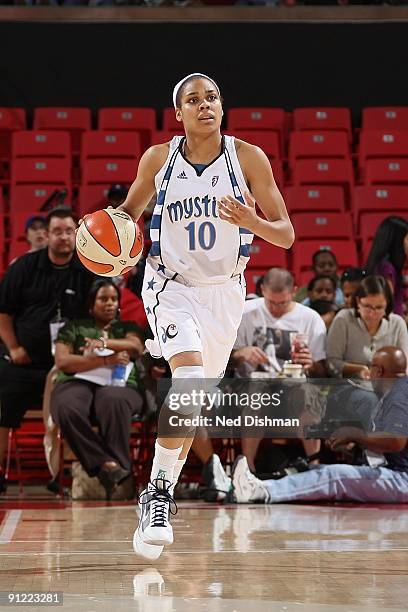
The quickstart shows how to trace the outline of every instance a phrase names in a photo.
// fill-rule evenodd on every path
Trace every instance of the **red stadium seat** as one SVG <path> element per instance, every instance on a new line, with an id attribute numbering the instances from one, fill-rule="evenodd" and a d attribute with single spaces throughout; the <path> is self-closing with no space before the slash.
<path id="1" fill-rule="evenodd" d="M 408 210 L 405 211 L 405 213 L 401 213 L 401 211 L 394 211 L 390 211 L 381 213 L 369 213 L 369 212 L 361 214 L 360 232 L 363 245 L 371 241 L 374 237 L 379 226 L 384 219 L 390 216 L 397 216 L 402 217 L 408 220 Z"/>
<path id="2" fill-rule="evenodd" d="M 279 108 L 264 107 L 260 108 L 252 107 L 243 107 L 241 108 L 230 108 L 227 113 L 227 124 L 228 130 L 235 135 L 235 130 L 244 130 L 271 131 L 276 132 L 279 138 L 280 148 L 281 154 L 283 150 L 283 138 L 285 123 L 285 113 L 283 109 Z"/>
<path id="3" fill-rule="evenodd" d="M 353 230 L 351 214 L 347 212 L 337 213 L 330 213 L 301 213 L 293 214 L 291 218 L 294 227 L 297 240 L 316 239 L 324 240 L 325 239 L 344 239 L 348 240 L 353 238 Z"/>
<path id="4" fill-rule="evenodd" d="M 150 146 L 151 132 L 156 129 L 156 112 L 154 108 L 138 107 L 114 107 L 112 108 L 101 108 L 98 112 L 98 129 L 112 131 L 134 131 L 140 133 L 142 150 L 144 150 Z"/>
<path id="5" fill-rule="evenodd" d="M 227 113 L 227 120 L 228 130 L 269 130 L 281 132 L 283 128 L 285 116 L 283 108 L 272 108 L 264 107 L 260 108 L 254 107 L 242 107 L 238 108 L 230 108 Z"/>
<path id="6" fill-rule="evenodd" d="M 103 160 L 89 159 L 83 167 L 82 172 L 82 184 L 93 184 L 110 185 L 120 183 L 130 185 L 135 178 L 137 170 L 137 164 L 136 160 L 120 159 Z"/>
<path id="7" fill-rule="evenodd" d="M 44 157 L 49 158 L 53 157 L 60 158 L 66 158 L 70 161 L 71 153 L 71 145 L 69 132 L 51 131 L 36 131 L 17 131 L 12 134 L 12 158 L 29 157 Z"/>
<path id="8" fill-rule="evenodd" d="M 184 135 L 183 129 L 180 128 L 179 132 L 174 131 L 156 130 L 151 133 L 151 145 L 163 144 L 172 140 L 175 135 Z"/>
<path id="9" fill-rule="evenodd" d="M 79 188 L 78 202 L 77 209 L 78 216 L 82 216 L 93 211 L 104 208 L 108 205 L 107 195 L 111 184 L 102 185 L 84 185 Z"/>
<path id="10" fill-rule="evenodd" d="M 396 158 L 394 159 L 379 159 L 367 160 L 365 166 L 365 183 L 368 185 L 378 184 L 383 185 L 408 185 L 408 159 L 404 158 Z"/>
<path id="11" fill-rule="evenodd" d="M 297 283 L 302 271 L 311 270 L 312 266 L 312 257 L 315 252 L 321 250 L 331 250 L 336 256 L 340 269 L 344 269 L 350 266 L 354 267 L 358 265 L 358 260 L 355 240 L 343 240 L 325 239 L 323 240 L 296 240 L 293 249 L 293 270 Z"/>
<path id="12" fill-rule="evenodd" d="M 232 135 L 239 139 L 249 142 L 251 144 L 258 146 L 262 149 L 269 159 L 278 159 L 281 157 L 280 152 L 280 142 L 278 134 L 275 132 L 267 130 L 263 131 L 249 130 L 235 130 Z"/>
<path id="13" fill-rule="evenodd" d="M 25 109 L 21 108 L 7 107 L 0 107 L 0 131 L 7 130 L 7 131 L 24 130 L 26 127 L 26 113 Z"/>
<path id="14" fill-rule="evenodd" d="M 247 286 L 246 290 L 247 294 L 255 293 L 256 284 L 260 277 L 262 277 L 268 269 L 268 267 L 264 267 L 266 268 L 262 268 L 256 269 L 254 268 L 246 269 L 244 274 Z"/>
<path id="15" fill-rule="evenodd" d="M 11 142 L 11 135 L 13 131 L 20 130 L 24 130 L 26 127 L 26 113 L 24 109 L 20 108 L 0 107 L 0 160 L 7 160 L 10 158 Z"/>
<path id="16" fill-rule="evenodd" d="M 342 186 L 345 190 L 346 200 L 348 200 L 354 181 L 354 177 L 352 165 L 350 160 L 329 159 L 323 160 L 300 160 L 296 161 L 293 170 L 294 185 L 337 185 Z"/>
<path id="17" fill-rule="evenodd" d="M 168 107 L 164 109 L 163 108 L 162 127 L 163 131 L 175 132 L 177 133 L 184 132 L 183 127 L 181 122 L 177 121 L 175 114 L 175 109 L 171 107 Z"/>
<path id="18" fill-rule="evenodd" d="M 300 186 L 291 186 L 284 189 L 284 197 L 287 208 L 290 213 L 303 212 L 344 212 L 345 207 L 344 196 L 344 192 L 341 187 L 333 186 L 312 186 L 308 187 Z"/>
<path id="19" fill-rule="evenodd" d="M 362 110 L 362 130 L 408 130 L 408 106 L 402 107 L 393 107 L 367 107 Z"/>
<path id="20" fill-rule="evenodd" d="M 408 130 L 404 131 L 395 131 L 363 130 L 360 135 L 359 152 L 358 158 L 359 160 L 359 167 L 363 168 L 367 159 L 384 158 L 401 158 L 408 157 Z"/>
<path id="21" fill-rule="evenodd" d="M 15 211 L 39 211 L 56 190 L 61 189 L 61 184 L 52 184 L 48 185 L 40 184 L 30 184 L 26 185 L 16 185 L 12 187 L 9 201 L 10 211 L 13 215 Z M 67 201 L 70 204 L 70 189 L 67 185 L 68 190 Z"/>
<path id="22" fill-rule="evenodd" d="M 287 268 L 287 258 L 285 249 L 279 248 L 263 240 L 254 239 L 254 240 L 250 247 L 250 259 L 248 263 L 248 268 L 264 268 L 268 269 L 272 267 L 280 267 Z"/>
<path id="23" fill-rule="evenodd" d="M 9 264 L 16 259 L 22 255 L 25 255 L 30 247 L 30 246 L 26 240 L 12 240 L 10 243 L 8 255 L 7 259 L 7 263 Z"/>
<path id="24" fill-rule="evenodd" d="M 101 108 L 98 112 L 98 130 L 131 131 L 156 130 L 156 114 L 155 109 L 142 107 L 115 107 L 111 108 Z"/>
<path id="25" fill-rule="evenodd" d="M 311 131 L 295 131 L 290 134 L 289 147 L 289 156 L 290 164 L 292 167 L 297 159 L 318 158 L 318 159 L 329 158 L 348 158 L 350 155 L 350 147 L 346 132 L 330 131 L 323 131 L 319 132 Z"/>
<path id="26" fill-rule="evenodd" d="M 360 235 L 360 218 L 363 213 L 372 212 L 381 212 L 391 214 L 390 211 L 400 214 L 408 210 L 408 186 L 358 186 L 354 188 L 352 200 L 353 205 L 352 208 L 356 227 Z"/>
<path id="27" fill-rule="evenodd" d="M 18 158 L 14 160 L 11 169 L 11 182 L 12 186 L 19 184 L 54 184 L 58 185 L 69 186 L 71 181 L 71 166 L 69 160 L 65 159 L 51 158 Z"/>
<path id="28" fill-rule="evenodd" d="M 9 247 L 8 258 L 8 265 L 17 258 L 27 253 L 30 247 L 26 240 L 21 239 L 19 240 L 12 240 Z"/>
<path id="29" fill-rule="evenodd" d="M 115 158 L 128 159 L 139 161 L 141 156 L 141 150 L 140 135 L 135 132 L 90 131 L 82 133 L 81 162 L 82 167 L 89 159 L 104 158 L 111 159 Z"/>
<path id="30" fill-rule="evenodd" d="M 345 131 L 348 135 L 349 140 L 351 140 L 351 122 L 350 109 L 343 107 L 318 107 L 314 108 L 298 108 L 293 111 L 294 130 L 311 130 L 315 131 L 330 130 Z"/>
<path id="31" fill-rule="evenodd" d="M 78 155 L 80 151 L 80 140 L 82 131 L 91 130 L 91 113 L 90 109 L 82 107 L 39 107 L 34 110 L 34 121 L 33 128 L 36 130 L 50 130 L 69 131 L 71 136 L 71 145 L 73 154 Z"/>

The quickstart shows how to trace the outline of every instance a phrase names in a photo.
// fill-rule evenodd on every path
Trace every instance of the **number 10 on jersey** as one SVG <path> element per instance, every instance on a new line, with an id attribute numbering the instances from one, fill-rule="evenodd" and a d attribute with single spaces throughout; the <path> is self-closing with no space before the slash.
<path id="1" fill-rule="evenodd" d="M 188 233 L 189 243 L 189 250 L 196 250 L 197 239 L 198 241 L 199 247 L 204 250 L 209 250 L 213 248 L 216 238 L 216 231 L 213 223 L 206 221 L 199 224 L 194 221 L 189 223 L 185 228 Z"/>

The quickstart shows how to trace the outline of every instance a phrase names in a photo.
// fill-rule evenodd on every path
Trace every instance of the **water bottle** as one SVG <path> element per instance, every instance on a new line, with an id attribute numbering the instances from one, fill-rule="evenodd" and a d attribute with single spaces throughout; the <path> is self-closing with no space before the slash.
<path id="1" fill-rule="evenodd" d="M 126 370 L 126 365 L 125 365 L 118 364 L 113 367 L 112 374 L 111 385 L 117 387 L 125 387 L 126 385 L 126 376 L 125 378 Z"/>

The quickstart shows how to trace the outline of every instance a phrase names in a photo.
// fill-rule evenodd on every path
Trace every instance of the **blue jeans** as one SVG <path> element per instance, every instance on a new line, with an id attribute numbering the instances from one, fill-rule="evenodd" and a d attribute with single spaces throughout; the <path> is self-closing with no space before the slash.
<path id="1" fill-rule="evenodd" d="M 395 471 L 384 467 L 374 468 L 367 466 L 358 466 L 342 464 L 315 466 L 308 471 L 288 476 L 278 480 L 267 480 L 263 482 L 269 494 L 269 500 L 265 503 L 274 503 L 290 501 L 309 501 L 324 500 L 393 503 L 408 503 L 408 473 Z"/>

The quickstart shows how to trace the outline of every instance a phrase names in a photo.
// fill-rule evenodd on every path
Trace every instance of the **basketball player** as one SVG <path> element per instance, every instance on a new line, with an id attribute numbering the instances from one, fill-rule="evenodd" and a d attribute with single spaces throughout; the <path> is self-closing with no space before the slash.
<path id="1" fill-rule="evenodd" d="M 170 142 L 152 147 L 142 156 L 136 178 L 125 201 L 120 207 L 137 221 L 156 190 L 157 200 L 150 226 L 152 245 L 147 259 L 143 291 L 143 301 L 154 339 L 145 343 L 154 358 L 164 357 L 169 363 L 172 373 L 172 390 L 184 380 L 222 377 L 234 343 L 241 318 L 245 299 L 244 269 L 249 257 L 249 247 L 254 234 L 279 247 L 290 248 L 294 239 L 294 233 L 281 195 L 277 187 L 266 155 L 257 147 L 229 136 L 222 136 L 220 130 L 223 111 L 219 87 L 214 80 L 200 73 L 194 73 L 181 80 L 174 88 L 173 101 L 177 120 L 184 125 L 185 137 L 175 136 Z M 187 430 L 178 437 L 162 437 L 159 428 L 150 481 L 139 501 L 141 512 L 140 521 L 134 537 L 134 550 L 149 559 L 158 558 L 164 545 L 173 543 L 173 533 L 169 518 L 175 507 L 172 492 L 185 462 L 192 440 L 192 433 Z M 179 410 L 186 415 L 195 413 L 191 406 Z M 266 218 L 257 215 L 255 201 Z"/>

